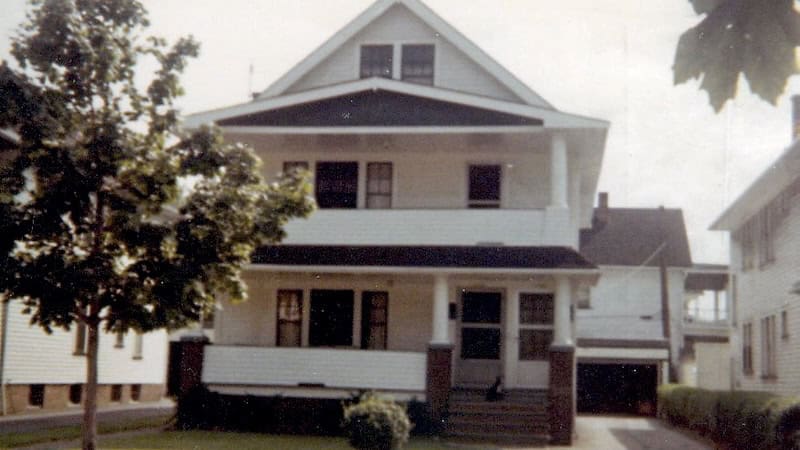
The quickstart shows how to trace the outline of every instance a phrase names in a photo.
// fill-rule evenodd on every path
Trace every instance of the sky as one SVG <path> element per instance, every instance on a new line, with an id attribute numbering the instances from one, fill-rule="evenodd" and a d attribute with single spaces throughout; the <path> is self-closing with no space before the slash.
<path id="1" fill-rule="evenodd" d="M 723 263 L 728 261 L 727 233 L 708 231 L 708 227 L 790 143 L 790 95 L 800 92 L 800 82 L 793 78 L 777 105 L 770 105 L 751 94 L 743 81 L 739 96 L 716 115 L 696 82 L 673 86 L 671 67 L 679 35 L 700 20 L 686 0 L 571 0 L 565 3 L 548 0 L 423 0 L 427 5 L 560 111 L 600 118 L 611 122 L 598 190 L 609 193 L 611 207 L 665 207 L 683 209 L 694 262 Z M 187 94 L 177 104 L 185 114 L 248 101 L 251 93 L 263 90 L 371 4 L 373 0 L 142 0 L 151 15 L 151 34 L 172 39 L 191 34 L 201 43 L 201 55 L 191 63 L 182 80 Z M 26 0 L 0 0 L 0 59 L 8 58 L 11 37 L 25 16 Z"/>

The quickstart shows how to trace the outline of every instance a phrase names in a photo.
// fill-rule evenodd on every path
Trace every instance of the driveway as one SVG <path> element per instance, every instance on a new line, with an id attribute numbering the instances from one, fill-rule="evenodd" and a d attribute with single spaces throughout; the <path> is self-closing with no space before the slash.
<path id="1" fill-rule="evenodd" d="M 577 418 L 576 428 L 578 436 L 571 447 L 545 447 L 546 449 L 559 450 L 573 449 L 578 450 L 712 450 L 712 448 L 666 426 L 661 422 L 651 418 L 585 415 Z"/>

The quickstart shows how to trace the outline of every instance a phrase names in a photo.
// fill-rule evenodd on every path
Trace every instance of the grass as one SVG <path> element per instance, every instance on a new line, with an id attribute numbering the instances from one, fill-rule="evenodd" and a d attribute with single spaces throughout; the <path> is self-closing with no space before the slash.
<path id="1" fill-rule="evenodd" d="M 50 442 L 80 439 L 82 435 L 80 425 L 51 428 L 31 432 L 17 433 L 10 433 L 0 434 L 0 448 L 14 448 Z M 171 415 L 161 415 L 147 418 L 131 420 L 119 423 L 109 424 L 102 423 L 98 425 L 98 434 L 107 434 L 163 427 L 171 417 Z"/>
<path id="2" fill-rule="evenodd" d="M 168 431 L 164 432 L 121 437 L 109 437 L 100 440 L 100 446 L 105 450 L 150 450 L 165 449 L 198 450 L 258 450 L 269 449 L 292 450 L 351 450 L 345 439 L 336 437 L 321 437 L 274 435 L 246 433 L 237 433 L 194 431 L 182 432 Z M 421 439 L 414 438 L 403 448 L 407 450 L 452 450 L 454 447 L 429 439 Z"/>

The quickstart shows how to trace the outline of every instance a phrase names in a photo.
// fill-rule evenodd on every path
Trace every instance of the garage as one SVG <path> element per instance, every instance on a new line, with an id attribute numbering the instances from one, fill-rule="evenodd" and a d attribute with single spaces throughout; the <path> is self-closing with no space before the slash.
<path id="1" fill-rule="evenodd" d="M 579 413 L 599 413 L 649 415 L 655 415 L 656 397 L 656 390 L 658 382 L 658 364 L 617 364 L 579 363 L 577 369 L 577 407 Z"/>

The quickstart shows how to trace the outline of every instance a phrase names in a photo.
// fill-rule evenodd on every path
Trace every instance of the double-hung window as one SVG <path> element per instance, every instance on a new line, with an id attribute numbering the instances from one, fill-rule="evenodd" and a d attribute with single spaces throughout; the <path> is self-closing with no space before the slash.
<path id="1" fill-rule="evenodd" d="M 385 350 L 387 346 L 388 316 L 388 293 L 383 291 L 367 291 L 362 294 L 362 319 L 361 348 L 372 350 Z"/>
<path id="2" fill-rule="evenodd" d="M 393 58 L 394 50 L 393 45 L 361 45 L 360 72 L 360 78 L 380 77 L 385 78 L 392 78 L 393 68 Z"/>
<path id="3" fill-rule="evenodd" d="M 402 45 L 401 79 L 408 82 L 426 85 L 434 85 L 434 46 L 429 44 L 423 45 Z"/>
<path id="4" fill-rule="evenodd" d="M 393 170 L 392 163 L 388 162 L 376 162 L 367 164 L 366 208 L 383 209 L 391 208 L 392 204 L 392 188 Z"/>
<path id="5" fill-rule="evenodd" d="M 549 348 L 553 341 L 554 319 L 554 295 L 547 293 L 521 293 L 519 299 L 520 305 L 519 360 L 547 361 L 549 356 Z"/>
<path id="6" fill-rule="evenodd" d="M 301 347 L 302 325 L 302 314 L 303 292 L 300 290 L 279 290 L 277 294 L 277 346 L 282 347 Z"/>

